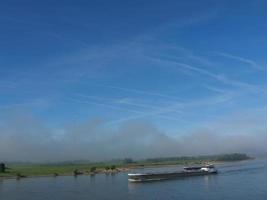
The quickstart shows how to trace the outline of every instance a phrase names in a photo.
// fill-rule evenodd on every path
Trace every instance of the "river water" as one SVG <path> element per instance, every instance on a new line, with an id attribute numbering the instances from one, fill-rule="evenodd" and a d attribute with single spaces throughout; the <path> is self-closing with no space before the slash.
<path id="1" fill-rule="evenodd" d="M 104 200 L 135 199 L 139 200 L 148 199 L 158 199 L 169 200 L 174 199 L 191 200 L 195 199 L 202 200 L 216 199 L 221 200 L 267 200 L 267 160 L 253 160 L 249 161 L 223 164 L 217 166 L 220 174 L 216 175 L 183 178 L 172 180 L 144 183 L 128 183 L 127 177 L 127 173 L 122 173 L 114 175 L 107 175 L 101 174 L 93 176 L 80 176 L 75 178 L 71 176 L 63 177 L 30 178 L 19 180 L 0 180 L 0 200 L 90 200 Z M 162 168 L 140 169 L 134 171 L 168 171 L 175 170 L 178 168 L 170 167 L 168 168 Z"/>

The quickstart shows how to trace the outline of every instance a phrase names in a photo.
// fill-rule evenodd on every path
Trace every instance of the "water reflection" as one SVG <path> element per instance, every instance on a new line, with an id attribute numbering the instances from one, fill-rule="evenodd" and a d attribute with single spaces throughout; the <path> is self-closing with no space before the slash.
<path id="1" fill-rule="evenodd" d="M 215 175 L 210 175 L 212 176 L 204 176 L 204 184 L 205 190 L 210 190 L 212 187 L 214 176 Z"/>
<path id="2" fill-rule="evenodd" d="M 128 193 L 133 194 L 137 188 L 139 186 L 137 185 L 142 183 L 137 183 L 131 182 L 128 181 Z"/>

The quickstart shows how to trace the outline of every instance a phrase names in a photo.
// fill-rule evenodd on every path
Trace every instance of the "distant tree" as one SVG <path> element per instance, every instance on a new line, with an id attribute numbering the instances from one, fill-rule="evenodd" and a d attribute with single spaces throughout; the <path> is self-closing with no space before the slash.
<path id="1" fill-rule="evenodd" d="M 79 169 L 75 169 L 73 172 L 74 176 L 82 175 L 83 173 L 84 172 L 77 170 Z"/>
<path id="2" fill-rule="evenodd" d="M 109 170 L 110 168 L 111 167 L 107 166 L 106 165 L 105 170 Z"/>
<path id="3" fill-rule="evenodd" d="M 0 173 L 4 173 L 6 169 L 6 167 L 4 163 L 0 163 Z"/>
<path id="4" fill-rule="evenodd" d="M 113 164 L 110 168 L 111 170 L 115 170 L 116 168 L 115 164 L 114 166 Z"/>
<path id="5" fill-rule="evenodd" d="M 90 170 L 90 172 L 95 172 L 96 171 L 96 167 L 91 167 Z"/>
<path id="6" fill-rule="evenodd" d="M 78 169 L 75 169 L 73 172 L 74 175 L 77 176 L 79 172 Z"/>
<path id="7" fill-rule="evenodd" d="M 129 158 L 125 158 L 124 161 L 125 164 L 129 164 L 134 163 L 133 160 L 134 159 Z"/>
<path id="8" fill-rule="evenodd" d="M 227 154 L 219 155 L 215 157 L 215 160 L 220 161 L 233 161 L 246 160 L 251 158 L 248 155 L 239 153 L 234 153 L 232 154 Z"/>

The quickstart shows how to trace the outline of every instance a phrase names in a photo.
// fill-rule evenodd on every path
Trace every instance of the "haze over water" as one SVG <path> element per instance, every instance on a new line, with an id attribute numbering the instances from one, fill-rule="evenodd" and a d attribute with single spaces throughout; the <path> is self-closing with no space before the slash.
<path id="1" fill-rule="evenodd" d="M 69 200 L 77 199 L 82 200 L 86 200 L 90 199 L 99 200 L 136 199 L 134 200 L 153 199 L 159 199 L 172 200 L 176 199 L 191 200 L 193 199 L 204 200 L 214 199 L 219 200 L 234 200 L 238 199 L 247 200 L 266 200 L 267 196 L 266 188 L 267 182 L 267 160 L 254 160 L 242 162 L 229 163 L 218 165 L 219 174 L 215 175 L 195 177 L 179 178 L 181 179 L 144 183 L 128 183 L 127 174 L 123 173 L 112 176 L 110 175 L 97 175 L 93 177 L 87 176 L 80 176 L 76 178 L 71 176 L 52 178 L 33 178 L 23 179 L 19 181 L 13 180 L 6 180 L 0 181 L 0 199 L 7 200 L 56 200 L 60 199 Z M 170 168 L 146 169 L 147 170 L 176 170 L 175 166 Z"/>

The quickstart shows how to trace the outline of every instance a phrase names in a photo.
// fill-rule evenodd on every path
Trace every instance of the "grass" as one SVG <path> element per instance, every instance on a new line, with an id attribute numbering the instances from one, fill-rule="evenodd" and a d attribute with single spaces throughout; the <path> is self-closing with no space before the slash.
<path id="1" fill-rule="evenodd" d="M 90 169 L 95 166 L 98 170 L 103 172 L 106 168 L 108 166 L 110 167 L 115 164 L 116 168 L 133 168 L 147 166 L 152 166 L 175 165 L 180 165 L 195 164 L 199 164 L 201 163 L 200 159 L 199 161 L 194 160 L 190 161 L 186 160 L 188 161 L 170 161 L 154 162 L 156 163 L 145 161 L 141 161 L 136 163 L 126 164 L 120 163 L 112 164 L 108 163 L 92 164 L 21 164 L 9 165 L 8 167 L 9 169 L 4 173 L 0 173 L 0 177 L 16 177 L 18 173 L 25 176 L 29 177 L 36 176 L 52 176 L 56 173 L 59 175 L 72 175 L 74 170 L 77 169 L 80 171 L 87 172 L 89 175 Z"/>
<path id="2" fill-rule="evenodd" d="M 50 176 L 55 174 L 56 173 L 60 175 L 69 175 L 73 174 L 73 171 L 77 169 L 81 171 L 88 172 L 89 174 L 91 167 L 95 167 L 100 170 L 104 170 L 107 165 L 101 164 L 51 164 L 17 164 L 13 165 L 9 165 L 8 168 L 5 173 L 0 173 L 0 177 L 13 177 L 17 176 L 18 173 L 25 176 Z"/>
<path id="3" fill-rule="evenodd" d="M 223 155 L 206 156 L 194 157 L 180 157 L 160 158 L 141 160 L 135 162 L 129 163 L 125 163 L 122 161 L 104 163 L 76 164 L 71 163 L 51 164 L 12 164 L 8 165 L 8 168 L 5 173 L 0 173 L 0 178 L 15 177 L 19 174 L 25 176 L 29 177 L 36 176 L 53 176 L 54 174 L 63 175 L 72 175 L 75 170 L 81 171 L 90 174 L 91 168 L 96 167 L 98 172 L 105 172 L 105 169 L 114 165 L 118 168 L 128 168 L 126 169 L 132 168 L 150 166 L 178 165 L 195 165 L 200 164 L 206 162 L 213 162 L 222 161 L 220 162 L 245 160 L 250 159 L 246 154 L 225 154 Z"/>

